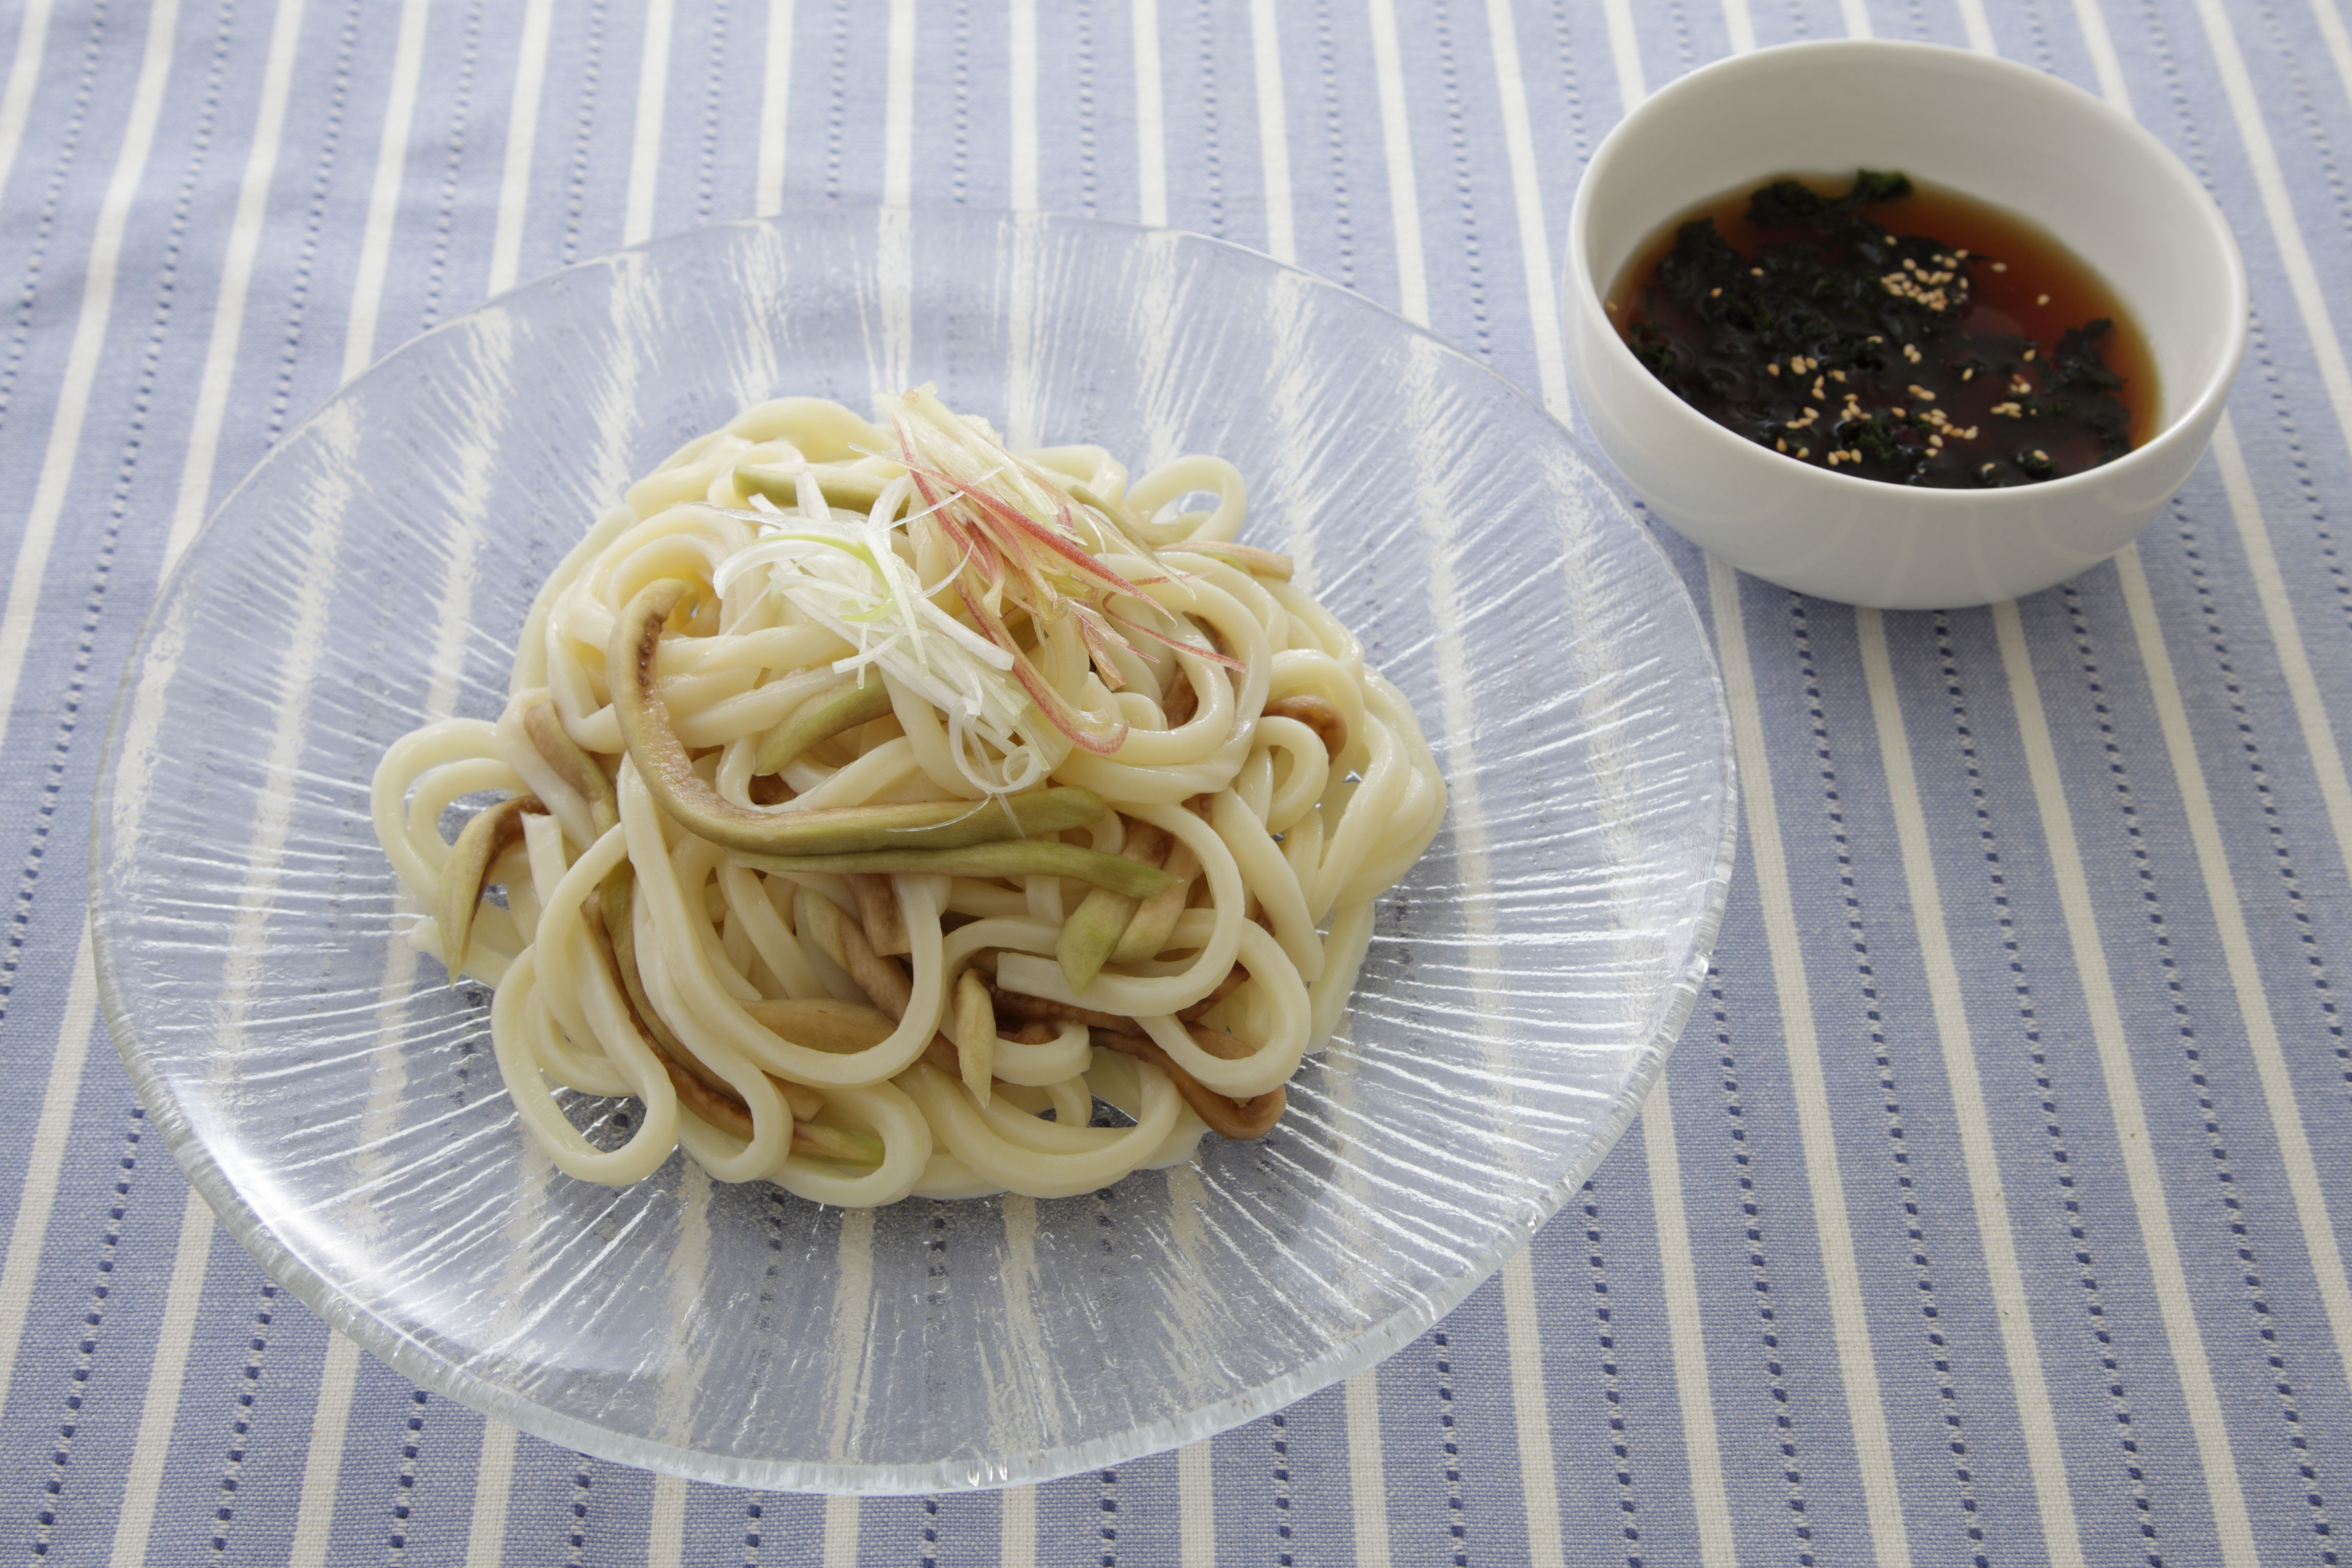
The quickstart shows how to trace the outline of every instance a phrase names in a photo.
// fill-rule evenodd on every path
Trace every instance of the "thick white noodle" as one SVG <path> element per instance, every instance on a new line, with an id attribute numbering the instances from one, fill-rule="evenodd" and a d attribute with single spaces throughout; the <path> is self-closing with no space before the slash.
<path id="1" fill-rule="evenodd" d="M 1070 1195 L 1192 1158 L 1207 1127 L 1160 1067 L 1097 1046 L 1099 1032 L 1055 1006 L 1122 1017 L 1202 1089 L 1243 1101 L 1279 1087 L 1339 1028 L 1374 932 L 1373 900 L 1408 870 L 1441 825 L 1446 795 L 1428 744 L 1399 691 L 1365 665 L 1358 640 L 1301 586 L 1191 544 L 1233 542 L 1247 518 L 1243 477 L 1222 458 L 1185 457 L 1134 479 L 1107 451 L 1077 446 L 1023 453 L 1034 486 L 1071 485 L 1074 526 L 1146 599 L 1114 601 L 1130 646 L 1087 647 L 1070 622 L 1021 620 L 1033 663 L 1075 709 L 1129 727 L 1111 755 L 1083 751 L 1026 709 L 1025 763 L 996 756 L 930 674 L 884 668 L 890 713 L 808 750 L 784 768 L 779 804 L 753 771 L 763 737 L 856 673 L 856 625 L 812 620 L 772 586 L 782 544 L 726 563 L 808 518 L 897 553 L 926 588 L 959 569 L 952 547 L 887 523 L 908 489 L 892 432 L 822 399 L 787 398 L 759 405 L 680 448 L 603 516 L 541 587 L 521 631 L 507 708 L 496 724 L 470 719 L 425 726 L 389 748 L 372 782 L 373 825 L 402 883 L 430 910 L 451 858 L 442 818 L 472 795 L 531 792 L 549 811 L 523 817 L 523 844 L 493 865 L 467 945 L 470 973 L 497 988 L 490 1018 L 496 1056 L 526 1131 L 569 1175 L 614 1184 L 643 1180 L 679 1150 L 722 1182 L 770 1180 L 812 1201 L 866 1207 L 908 1196 Z M 724 798 L 775 816 L 872 803 L 980 799 L 976 778 L 1021 776 L 1022 766 L 1099 794 L 1111 811 L 1069 840 L 1116 855 L 1147 825 L 1181 846 L 1171 868 L 1192 870 L 1189 899 L 1155 953 L 1071 988 L 1058 955 L 1063 923 L 1090 889 L 1055 877 L 891 876 L 900 984 L 870 998 L 817 934 L 839 922 L 864 931 L 851 878 L 765 873 L 669 818 L 625 755 L 604 650 L 629 600 L 665 577 L 697 584 L 657 647 L 653 666 L 675 731 Z M 614 780 L 621 822 L 598 834 L 589 802 L 530 742 L 524 717 L 543 703 Z M 966 973 L 1031 1004 L 1013 1016 L 1061 1020 L 1043 1041 L 967 1037 L 953 999 Z M 845 1003 L 884 1009 L 862 1048 L 822 1034 L 797 1041 L 761 1019 Z M 625 994 L 598 923 L 600 889 L 626 865 L 639 1001 Z M 608 1150 L 584 1137 L 555 1091 L 643 1101 L 628 1140 Z M 710 1093 L 674 1072 L 730 1088 L 751 1131 L 748 1140 L 694 1113 Z M 883 491 L 876 522 L 818 494 L 825 471 Z M 1318 728 L 1265 709 L 1296 697 L 1327 703 L 1343 738 L 1335 755 Z M 984 1104 L 937 1053 L 952 1047 L 992 1089 Z M 429 916 L 409 925 L 409 941 L 437 956 L 439 930 Z M 1235 1058 L 1202 1048 L 1196 1026 L 1241 1042 Z M 1176 1016 L 1222 993 L 1193 1026 Z"/>

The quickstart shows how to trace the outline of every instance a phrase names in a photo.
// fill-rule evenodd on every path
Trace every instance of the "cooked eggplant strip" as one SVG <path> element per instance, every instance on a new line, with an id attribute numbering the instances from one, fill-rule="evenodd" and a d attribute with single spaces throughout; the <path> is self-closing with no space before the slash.
<path id="1" fill-rule="evenodd" d="M 1246 969 L 1236 963 L 1208 994 L 1197 1002 L 1179 1011 L 1177 1015 L 1180 1020 L 1192 1025 L 1228 996 L 1248 978 Z"/>
<path id="2" fill-rule="evenodd" d="M 791 1042 L 818 1050 L 846 1053 L 868 1048 L 888 1037 L 896 1025 L 877 1008 L 827 998 L 813 1000 L 763 1000 L 744 1004 L 746 1012 L 764 1026 Z"/>
<path id="3" fill-rule="evenodd" d="M 745 463 L 733 470 L 737 486 L 748 495 L 761 495 L 786 509 L 797 508 L 799 500 L 798 477 L 803 470 L 814 477 L 827 506 L 869 514 L 888 481 L 881 476 L 843 467 L 812 464 L 801 468 Z"/>
<path id="4" fill-rule="evenodd" d="M 987 985 L 977 973 L 968 969 L 959 976 L 955 993 L 958 1054 L 961 1081 L 978 1102 L 984 1107 L 991 1102 L 996 1021 Z"/>
<path id="5" fill-rule="evenodd" d="M 1116 856 L 1050 839 L 1023 839 L 946 848 L 895 848 L 826 854 L 776 854 L 740 851 L 737 858 L 744 864 L 764 871 L 792 874 L 909 873 L 987 878 L 1051 875 L 1081 880 L 1133 897 L 1147 898 L 1173 880 L 1166 873 Z"/>
<path id="6" fill-rule="evenodd" d="M 665 1069 L 682 1104 L 711 1125 L 748 1142 L 754 1133 L 749 1109 L 738 1092 L 675 1037 L 652 1009 L 635 966 L 633 942 L 624 963 L 622 949 L 614 942 L 601 908 L 584 910 L 584 922 L 604 963 L 620 977 L 633 1024 Z M 793 1147 L 797 1152 L 848 1163 L 879 1164 L 885 1152 L 879 1140 L 867 1133 L 815 1124 L 810 1120 L 824 1110 L 824 1100 L 817 1090 L 769 1075 L 794 1119 Z M 635 892 L 632 882 L 620 894 L 624 909 Z"/>
<path id="7" fill-rule="evenodd" d="M 1189 900 L 1193 880 L 1202 869 L 1197 857 L 1188 845 L 1173 840 L 1161 868 L 1171 879 L 1168 886 L 1143 900 L 1129 921 L 1110 957 L 1113 963 L 1144 963 L 1156 957 L 1171 938 Z"/>
<path id="8" fill-rule="evenodd" d="M 890 879 L 887 876 L 859 872 L 846 878 L 858 904 L 860 921 L 869 943 L 877 954 L 888 956 L 911 953 L 911 946 Z"/>
<path id="9" fill-rule="evenodd" d="M 601 836 L 618 822 L 617 797 L 611 780 L 593 756 L 573 740 L 563 724 L 552 700 L 535 704 L 522 715 L 526 737 L 550 768 L 587 802 L 595 831 Z"/>
<path id="10" fill-rule="evenodd" d="M 1121 945 L 1125 933 L 1141 907 L 1142 900 L 1107 888 L 1097 887 L 1066 919 L 1057 941 L 1056 956 L 1072 991 L 1082 993 Z M 1131 823 L 1119 856 L 1139 864 L 1156 868 L 1167 850 L 1170 837 L 1147 823 Z"/>
<path id="11" fill-rule="evenodd" d="M 959 1047 L 943 1034 L 935 1033 L 918 1059 L 937 1068 L 952 1079 L 961 1079 L 962 1073 Z"/>
<path id="12" fill-rule="evenodd" d="M 1118 1032 L 1140 1033 L 1140 1026 L 1134 1018 L 991 985 L 988 989 L 992 1006 L 999 1017 L 1011 1018 L 1025 1026 L 1032 1023 L 1082 1022 L 1093 1028 Z"/>
<path id="13" fill-rule="evenodd" d="M 877 954 L 859 924 L 848 918 L 831 900 L 813 890 L 805 890 L 799 902 L 803 928 L 821 948 L 864 991 L 876 1008 L 894 1021 L 902 1018 L 912 996 L 911 980 L 895 961 Z"/>
<path id="14" fill-rule="evenodd" d="M 1165 689 L 1162 709 L 1165 724 L 1171 730 L 1179 729 L 1197 714 L 1199 696 L 1189 675 L 1179 666 L 1171 669 L 1168 679 L 1171 685 Z"/>
<path id="15" fill-rule="evenodd" d="M 1076 1021 L 1097 1029 L 1140 1035 L 1145 1031 L 1136 1018 L 991 985 L 989 993 L 992 1006 L 1001 1016 L 1012 1017 L 1023 1023 Z M 1206 997 L 1181 1010 L 1175 1016 L 1196 1032 L 1206 1027 L 1196 1021 L 1246 980 L 1247 971 L 1237 963 Z M 1236 1041 L 1241 1056 L 1252 1055 L 1251 1048 Z M 1219 1055 L 1219 1048 L 1203 1045 L 1203 1048 Z"/>
<path id="16" fill-rule="evenodd" d="M 1246 1100 L 1236 1100 L 1206 1088 L 1177 1064 L 1161 1047 L 1147 1037 L 1098 1029 L 1093 1036 L 1096 1044 L 1152 1064 L 1167 1074 L 1188 1105 L 1218 1136 L 1235 1141 L 1252 1141 L 1264 1137 L 1280 1119 L 1287 1100 L 1283 1086 Z"/>
<path id="17" fill-rule="evenodd" d="M 887 688 L 879 675 L 869 669 L 861 672 L 859 680 L 808 699 L 762 738 L 753 767 L 754 775 L 778 773 L 814 747 L 846 731 L 888 715 L 893 710 Z"/>
<path id="18" fill-rule="evenodd" d="M 472 926 L 490 868 L 501 855 L 522 839 L 522 816 L 528 813 L 545 814 L 546 807 L 533 795 L 522 795 L 509 797 L 477 813 L 467 824 L 450 850 L 440 879 L 436 915 L 445 963 L 452 986 L 459 982 L 470 945 Z"/>
<path id="19" fill-rule="evenodd" d="M 1232 542 L 1190 540 L 1172 547 L 1176 550 L 1202 555 L 1225 562 L 1251 575 L 1287 582 L 1293 578 L 1296 564 L 1290 556 L 1256 547 Z"/>
<path id="20" fill-rule="evenodd" d="M 1300 722 L 1315 731 L 1323 743 L 1328 759 L 1336 761 L 1346 748 L 1348 739 L 1345 720 L 1337 707 L 1326 699 L 1307 693 L 1297 693 L 1265 705 L 1264 716 L 1286 718 Z"/>
<path id="21" fill-rule="evenodd" d="M 939 850 L 1033 838 L 1097 821 L 1105 809 L 1099 797 L 1086 789 L 1060 786 L 987 800 L 863 805 L 781 813 L 761 811 L 727 800 L 697 775 L 654 679 L 654 659 L 665 621 L 696 586 L 682 579 L 665 577 L 638 592 L 620 616 L 608 649 L 608 671 L 614 708 L 628 754 L 658 803 L 688 830 L 720 845 L 752 855 L 820 857 L 879 851 Z M 824 866 L 811 869 L 886 869 Z"/>

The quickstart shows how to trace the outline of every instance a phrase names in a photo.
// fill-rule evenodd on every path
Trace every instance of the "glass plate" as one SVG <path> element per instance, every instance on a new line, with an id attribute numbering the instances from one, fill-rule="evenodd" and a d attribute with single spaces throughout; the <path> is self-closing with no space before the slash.
<path id="1" fill-rule="evenodd" d="M 1458 1303 L 1559 1207 L 1633 1116 L 1692 1005 L 1726 889 L 1734 837 L 1730 746 L 1719 684 L 1692 603 L 1650 537 L 1572 437 L 1504 380 L 1356 294 L 1201 237 L 1046 216 L 825 209 L 679 236 L 556 273 L 410 342 L 335 395 L 227 497 L 165 590 L 134 654 L 115 716 L 92 855 L 105 1010 L 135 1086 L 192 1181 L 267 1270 L 334 1325 L 426 1387 L 593 1456 L 745 1488 L 886 1492 L 1013 1484 L 1116 1463 L 1234 1426 L 1374 1363 Z M 625 1191 L 565 1179 L 525 1142 L 491 1058 L 486 998 L 395 937 L 410 918 L 369 828 L 368 779 L 385 744 L 431 715 L 495 715 L 533 588 L 634 475 L 751 401 L 792 392 L 844 399 L 926 379 L 1021 442 L 1101 442 L 1137 469 L 1191 450 L 1231 458 L 1253 486 L 1246 541 L 1284 552 L 1414 703 L 1452 784 L 1449 823 L 1380 917 L 1343 1037 L 1300 1072 L 1276 1133 L 1086 1197 L 824 1209 L 766 1186 L 716 1186 L 679 1159 Z"/>

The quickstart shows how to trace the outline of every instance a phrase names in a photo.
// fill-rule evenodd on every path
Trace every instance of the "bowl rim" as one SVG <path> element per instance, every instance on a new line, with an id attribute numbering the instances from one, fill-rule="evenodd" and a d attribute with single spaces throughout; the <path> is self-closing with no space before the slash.
<path id="1" fill-rule="evenodd" d="M 139 1100 L 193 1188 L 268 1275 L 328 1324 L 417 1384 L 520 1431 L 599 1458 L 714 1485 L 835 1495 L 894 1496 L 991 1489 L 1045 1481 L 1160 1452 L 1233 1428 L 1377 1364 L 1412 1342 L 1488 1279 L 1559 1211 L 1632 1123 L 1661 1074 L 1703 987 L 1726 906 L 1737 854 L 1741 803 L 1727 699 L 1711 642 L 1687 586 L 1614 475 L 1554 414 L 1499 373 L 1387 306 L 1308 270 L 1213 236 L 1076 216 L 926 204 L 898 205 L 799 201 L 774 214 L 677 232 L 571 263 L 505 290 L 394 346 L 294 422 L 211 511 L 149 604 L 116 687 L 94 799 L 88 875 L 94 970 L 100 1009 Z M 126 733 L 147 661 L 191 567 L 221 534 L 225 520 L 272 465 L 342 399 L 434 338 L 467 330 L 481 314 L 594 271 L 609 271 L 638 253 L 692 248 L 729 233 L 811 222 L 917 225 L 1024 221 L 1085 231 L 1109 231 L 1238 254 L 1255 265 L 1290 274 L 1380 317 L 1493 383 L 1496 392 L 1549 421 L 1594 477 L 1623 503 L 1637 536 L 1698 632 L 1721 778 L 1713 853 L 1699 894 L 1689 953 L 1664 988 L 1655 1026 L 1639 1045 L 1622 1089 L 1562 1177 L 1512 1215 L 1454 1278 L 1360 1334 L 1283 1375 L 1185 1411 L 1090 1439 L 982 1466 L 964 1459 L 866 1465 L 730 1456 L 622 1434 L 519 1394 L 446 1359 L 428 1344 L 377 1317 L 282 1241 L 226 1174 L 171 1088 L 140 1051 L 100 895 Z"/>
<path id="2" fill-rule="evenodd" d="M 2029 510 L 2179 461 L 2180 447 L 2200 450 L 2237 375 L 2250 338 L 2250 278 L 2233 231 L 2210 194 L 2175 153 L 2133 116 L 2077 85 L 2021 62 L 1962 47 L 1911 40 L 1836 38 L 1795 41 L 1726 57 L 1687 72 L 1641 101 L 1609 131 L 1586 164 L 1570 207 L 1562 287 L 1572 312 L 1595 327 L 1616 370 L 1633 373 L 1650 403 L 1670 406 L 1690 439 L 1708 441 L 1729 460 L 1764 464 L 1759 470 L 1789 484 L 1827 484 L 1827 494 L 1849 501 L 1899 489 L 1906 506 L 1948 513 L 1942 523 L 2011 521 L 2001 513 Z M 2103 120 L 2142 153 L 2197 218 L 2222 259 L 2230 296 L 2226 305 L 2227 343 L 2203 382 L 2148 439 L 2116 460 L 2048 481 L 1990 490 L 1906 486 L 1815 467 L 1740 437 L 1681 400 L 1643 367 L 1601 310 L 1601 287 L 1586 258 L 1591 234 L 1591 194 L 1636 138 L 1647 135 L 1727 78 L 1784 68 L 1794 58 L 1811 58 L 1824 69 L 1929 58 L 1977 71 L 2011 90 L 2037 94 L 2067 112 Z M 1567 347 L 1573 363 L 1587 333 L 1570 331 Z M 1971 190 L 1969 195 L 1999 205 L 1999 196 Z"/>

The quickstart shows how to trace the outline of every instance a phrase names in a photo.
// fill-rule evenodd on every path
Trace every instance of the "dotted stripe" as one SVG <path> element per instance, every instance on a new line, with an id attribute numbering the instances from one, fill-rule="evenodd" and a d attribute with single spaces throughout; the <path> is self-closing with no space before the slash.
<path id="1" fill-rule="evenodd" d="M 1789 594 L 1790 621 L 1825 816 L 1830 830 L 1843 915 L 1885 1121 L 1886 1151 L 1900 1197 L 1916 1300 L 1947 1431 L 1964 1535 L 1970 1546 L 1973 1568 L 1988 1568 L 1969 1450 L 1941 1316 L 1926 1223 L 1908 1152 L 1908 1128 L 1880 997 L 1879 983 L 1866 933 L 1845 809 L 1822 700 L 1822 689 L 1804 595 Z"/>
<path id="2" fill-rule="evenodd" d="M 1316 17 L 1317 58 L 1326 146 L 1329 162 L 1334 224 L 1339 247 L 1335 278 L 1343 288 L 1356 288 L 1354 222 L 1351 206 L 1330 0 L 1318 0 Z"/>
<path id="3" fill-rule="evenodd" d="M 698 224 L 709 224 L 713 213 L 716 158 L 720 142 L 720 128 L 728 65 L 735 50 L 726 0 L 713 0 L 707 26 L 708 48 L 705 69 L 704 106 L 697 159 L 695 219 Z"/>
<path id="4" fill-rule="evenodd" d="M 1765 1247 L 1764 1223 L 1748 1140 L 1747 1111 L 1720 971 L 1710 964 L 1708 984 L 1727 1136 L 1740 1197 L 1762 1367 L 1772 1408 L 1798 1568 L 1814 1568 L 1813 1536 L 1781 1347 L 1772 1273 Z"/>
<path id="5" fill-rule="evenodd" d="M 2065 1224 L 2093 1350 L 2104 1374 L 2124 1473 L 2129 1490 L 2147 1568 L 2164 1568 L 2140 1455 L 2133 1408 L 2121 1372 L 2119 1354 L 2110 1330 L 2096 1265 L 2074 1173 L 2074 1159 L 2057 1099 L 2038 1010 L 2018 935 L 2006 870 L 1993 827 L 1981 764 L 1960 675 L 1949 614 L 1937 611 L 1933 617 L 1939 660 L 1962 769 L 1968 784 L 1990 896 L 2012 988 L 2019 1029 L 2032 1071 L 2058 1204 Z"/>
<path id="6" fill-rule="evenodd" d="M 1201 149 L 1208 216 L 1208 234 L 1220 238 L 1227 237 L 1227 207 L 1224 185 L 1224 159 L 1221 133 L 1219 82 L 1223 75 L 1215 50 L 1221 30 L 1214 0 L 1203 0 L 1194 10 L 1199 31 L 1197 55 L 1199 76 L 1196 96 L 1202 115 Z"/>
<path id="7" fill-rule="evenodd" d="M 218 1497 L 214 1511 L 215 1527 L 208 1545 L 215 1563 L 226 1555 L 256 1405 L 278 1288 L 265 1279 L 258 1287 L 259 1303 L 255 1310 L 242 1381 L 238 1384 L 229 1423 L 230 1437 L 216 1487 Z"/>
<path id="8" fill-rule="evenodd" d="M 449 132 L 433 241 L 427 268 L 427 284 L 419 329 L 429 330 L 437 321 L 448 265 L 459 176 L 467 149 L 467 129 L 483 22 L 482 0 L 476 0 L 468 8 L 449 124 Z"/>
<path id="9" fill-rule="evenodd" d="M 1616 1347 L 1615 1313 L 1605 1260 L 1598 1193 L 1594 1182 L 1587 1181 L 1580 1191 L 1587 1266 L 1591 1279 L 1598 1363 L 1617 1494 L 1617 1507 L 1628 1568 L 1643 1568 L 1643 1544 L 1626 1411 Z"/>
<path id="10" fill-rule="evenodd" d="M 1447 139 L 1457 200 L 1468 279 L 1467 294 L 1476 355 L 1483 362 L 1492 363 L 1494 341 L 1482 240 L 1475 198 L 1460 73 L 1449 5 L 1439 3 L 1433 12 L 1442 94 L 1447 115 Z"/>
<path id="11" fill-rule="evenodd" d="M 569 266 L 579 258 L 585 209 L 588 164 L 596 117 L 604 27 L 604 0 L 593 0 L 586 26 L 583 71 L 572 153 L 566 184 L 565 223 L 560 252 L 561 264 Z"/>
<path id="12" fill-rule="evenodd" d="M 43 1486 L 44 1500 L 37 1508 L 29 1550 L 35 1559 L 46 1559 L 52 1546 L 86 1394 L 98 1356 L 114 1268 L 130 1208 L 145 1119 L 143 1110 L 135 1105 L 128 1108 L 124 1140 L 112 1188 L 112 1200 L 105 1211 L 105 1226 L 81 1321 L 82 1328 L 63 1402 L 65 1411 L 49 1458 L 49 1473 Z"/>
<path id="13" fill-rule="evenodd" d="M 41 300 L 40 288 L 49 245 L 54 237 L 59 205 L 79 153 L 108 28 L 107 5 L 100 0 L 89 7 L 89 28 L 71 108 L 68 114 L 57 160 L 52 167 L 35 224 L 24 279 L 18 292 L 5 363 L 0 363 L 0 429 L 5 429 L 29 340 L 31 325 Z M 76 189 L 101 188 L 87 181 Z"/>

